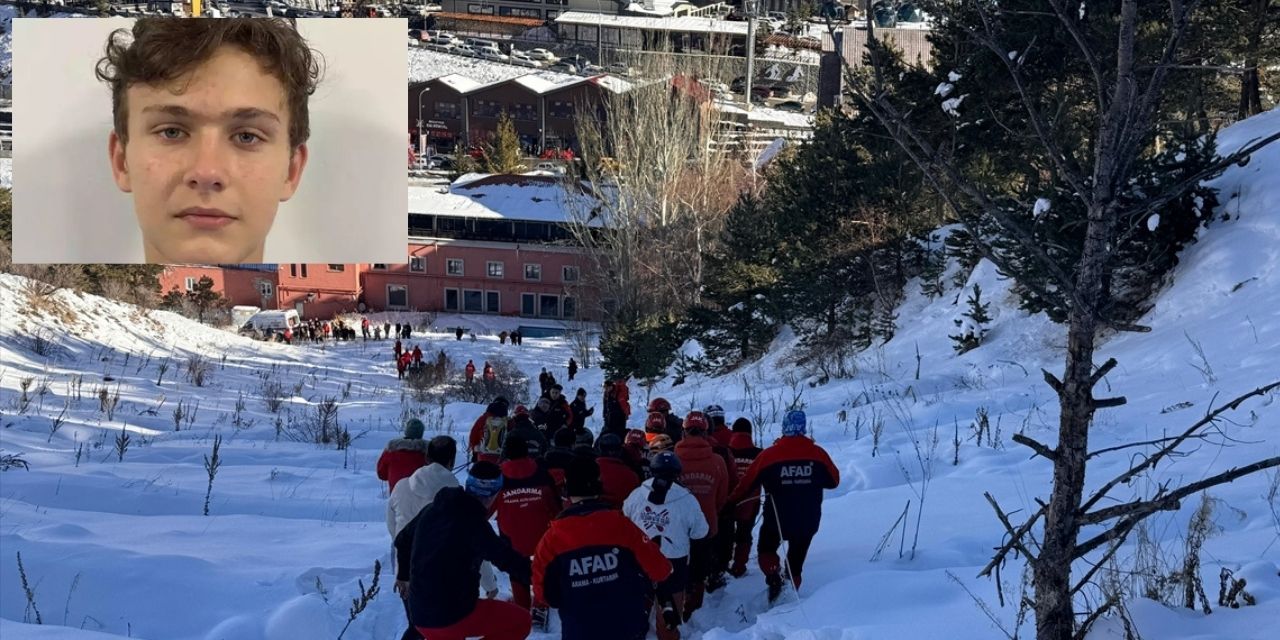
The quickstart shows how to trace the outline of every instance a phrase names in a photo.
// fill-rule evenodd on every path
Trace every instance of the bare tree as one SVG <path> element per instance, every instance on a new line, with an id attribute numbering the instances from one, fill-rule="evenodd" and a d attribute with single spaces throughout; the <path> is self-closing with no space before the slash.
<path id="1" fill-rule="evenodd" d="M 712 143 L 724 123 L 704 79 L 719 78 L 724 59 L 718 56 L 678 56 L 658 54 L 640 60 L 629 86 L 605 94 L 602 105 L 579 104 L 578 132 L 584 168 L 567 182 L 573 190 L 585 186 L 598 197 L 572 211 L 576 239 L 585 247 L 598 279 L 587 284 L 599 289 L 602 299 L 615 301 L 623 317 L 641 317 L 671 309 L 681 309 L 698 301 L 704 272 L 703 257 L 746 181 L 747 171 L 732 153 Z"/>
<path id="2" fill-rule="evenodd" d="M 1162 509 L 1177 508 L 1179 498 L 1280 463 L 1280 457 L 1265 460 L 1174 489 L 1164 487 L 1154 498 L 1090 511 L 1121 478 L 1107 485 L 1087 501 L 1083 499 L 1086 465 L 1092 455 L 1088 449 L 1089 426 L 1097 409 L 1124 405 L 1125 398 L 1095 398 L 1093 389 L 1117 364 L 1113 358 L 1095 369 L 1093 357 L 1100 329 L 1142 330 L 1146 328 L 1115 321 L 1103 313 L 1115 256 L 1118 221 L 1159 209 L 1208 178 L 1280 138 L 1280 132 L 1252 141 L 1181 181 L 1163 186 L 1136 205 L 1128 205 L 1123 197 L 1135 164 L 1152 138 L 1160 102 L 1197 1 L 1170 0 L 1166 37 L 1156 60 L 1142 60 L 1138 50 L 1138 0 L 1122 0 L 1107 40 L 1090 33 L 1079 17 L 1075 3 L 1050 0 L 1051 18 L 1074 44 L 1090 78 L 1092 146 L 1082 151 L 1066 147 L 1059 121 L 1035 99 L 1024 61 L 1028 51 L 1016 52 L 1002 25 L 1004 8 L 988 0 L 951 3 L 975 12 L 983 25 L 972 37 L 1003 63 L 1016 89 L 1030 129 L 1026 134 L 1043 146 L 1054 173 L 1087 211 L 1085 235 L 1078 264 L 1070 273 L 1038 247 L 1023 222 L 1012 218 L 996 193 L 971 177 L 914 123 L 909 109 L 895 103 L 884 77 L 884 51 L 871 35 L 871 74 L 857 74 L 846 68 L 853 100 L 877 119 L 977 239 L 977 250 L 1007 273 L 1018 274 L 976 228 L 979 215 L 994 221 L 1003 237 L 1014 240 L 1049 275 L 1050 283 L 1068 300 L 1066 360 L 1061 378 L 1045 370 L 1044 378 L 1059 396 L 1060 418 L 1057 446 L 1052 448 L 1021 435 L 1014 439 L 1053 462 L 1053 483 L 1049 501 L 1017 528 L 992 498 L 988 497 L 1010 536 L 984 574 L 998 567 L 1010 550 L 1027 556 L 1032 570 L 1038 640 L 1070 640 L 1083 637 L 1093 622 L 1115 603 L 1103 603 L 1077 624 L 1074 597 L 1104 562 L 1098 562 L 1079 582 L 1072 582 L 1072 565 L 1090 552 L 1110 542 L 1109 556 L 1137 522 Z M 1083 527 L 1112 521 L 1108 531 L 1087 540 L 1079 540 Z M 1027 537 L 1041 516 L 1044 520 L 1043 538 L 1033 554 Z M 1152 456 L 1125 475 L 1130 478 L 1153 467 L 1163 455 Z M 1275 388 L 1270 384 L 1240 398 L 1226 407 Z M 1114 42 L 1115 51 L 1099 50 L 1097 42 Z M 1018 278 L 1021 286 L 1038 287 L 1035 283 Z M 874 35 L 874 26 L 869 15 L 866 28 Z M 1205 418 L 1211 422 L 1225 407 Z"/>

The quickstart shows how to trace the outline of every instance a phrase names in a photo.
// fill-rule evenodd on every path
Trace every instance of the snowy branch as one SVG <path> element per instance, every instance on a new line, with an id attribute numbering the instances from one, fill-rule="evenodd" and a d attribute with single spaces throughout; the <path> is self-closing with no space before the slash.
<path id="1" fill-rule="evenodd" d="M 1145 459 L 1139 464 L 1131 468 L 1110 481 L 1100 489 L 1080 507 L 1079 513 L 1085 514 L 1107 495 L 1109 491 L 1120 484 L 1127 482 L 1144 471 L 1153 467 L 1176 450 L 1183 442 L 1195 436 L 1196 432 L 1207 425 L 1214 423 L 1221 414 L 1238 408 L 1243 402 L 1251 397 L 1265 395 L 1280 387 L 1280 380 L 1253 390 L 1208 413 L 1180 435 L 1173 438 L 1161 449 Z"/>
<path id="2" fill-rule="evenodd" d="M 1056 460 L 1057 457 L 1054 451 L 1047 446 L 1035 440 L 1020 433 L 1015 433 L 1012 437 L 1013 441 L 1028 447 L 1032 449 L 1037 454 L 1049 460 Z"/>

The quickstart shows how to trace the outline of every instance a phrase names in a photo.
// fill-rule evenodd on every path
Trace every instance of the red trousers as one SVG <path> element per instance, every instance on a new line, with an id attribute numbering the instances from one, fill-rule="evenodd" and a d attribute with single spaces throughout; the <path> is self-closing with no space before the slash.
<path id="1" fill-rule="evenodd" d="M 436 628 L 416 627 L 425 640 L 463 640 L 473 637 L 479 637 L 485 640 L 522 640 L 529 635 L 532 625 L 530 613 L 514 604 L 497 600 L 480 599 L 472 613 L 462 620 L 448 627 Z"/>

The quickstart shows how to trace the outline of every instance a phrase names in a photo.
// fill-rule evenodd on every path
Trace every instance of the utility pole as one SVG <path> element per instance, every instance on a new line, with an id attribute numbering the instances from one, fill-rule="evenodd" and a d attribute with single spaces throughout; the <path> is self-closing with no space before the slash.
<path id="1" fill-rule="evenodd" d="M 747 68 L 745 78 L 745 93 L 746 109 L 749 113 L 752 108 L 752 89 L 754 70 L 754 53 L 755 23 L 758 4 L 758 0 L 743 0 L 747 17 L 748 27 L 746 47 L 747 61 Z"/>

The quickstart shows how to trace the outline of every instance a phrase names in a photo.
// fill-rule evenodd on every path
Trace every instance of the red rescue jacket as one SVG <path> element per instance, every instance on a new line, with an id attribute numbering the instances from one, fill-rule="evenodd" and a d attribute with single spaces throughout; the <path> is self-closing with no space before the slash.
<path id="1" fill-rule="evenodd" d="M 535 459 L 526 457 L 518 460 L 510 460 L 502 463 L 503 485 L 495 505 L 499 531 L 510 539 L 512 546 L 522 555 L 533 556 L 538 543 L 561 508 L 561 502 L 553 480 L 545 468 Z"/>

